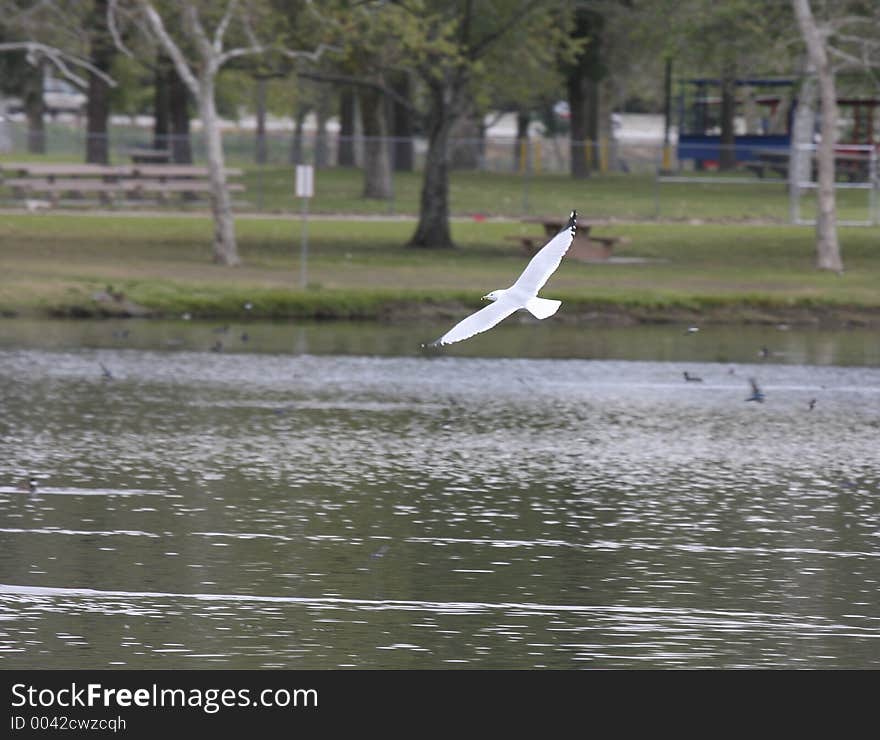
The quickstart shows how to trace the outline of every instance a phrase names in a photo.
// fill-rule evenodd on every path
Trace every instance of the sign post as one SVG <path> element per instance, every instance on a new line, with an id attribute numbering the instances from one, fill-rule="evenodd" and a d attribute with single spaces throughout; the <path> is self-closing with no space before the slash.
<path id="1" fill-rule="evenodd" d="M 302 208 L 301 231 L 302 235 L 301 250 L 300 279 L 300 287 L 305 290 L 308 283 L 307 267 L 308 253 L 308 208 L 309 200 L 314 194 L 314 169 L 312 165 L 296 165 L 296 180 L 295 191 L 296 197 L 302 198 Z"/>

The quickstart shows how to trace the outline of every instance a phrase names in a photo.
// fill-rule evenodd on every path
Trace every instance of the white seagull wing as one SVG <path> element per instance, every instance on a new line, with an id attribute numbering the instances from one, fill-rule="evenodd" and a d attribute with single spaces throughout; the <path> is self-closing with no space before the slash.
<path id="1" fill-rule="evenodd" d="M 481 309 L 462 320 L 440 338 L 433 342 L 428 346 L 437 346 L 449 344 L 464 340 L 493 327 L 523 306 L 513 301 L 502 298 Z"/>
<path id="2" fill-rule="evenodd" d="M 576 229 L 576 211 L 572 211 L 567 225 L 534 255 L 512 288 L 535 296 L 559 266 L 563 257 L 568 250 L 573 240 Z"/>

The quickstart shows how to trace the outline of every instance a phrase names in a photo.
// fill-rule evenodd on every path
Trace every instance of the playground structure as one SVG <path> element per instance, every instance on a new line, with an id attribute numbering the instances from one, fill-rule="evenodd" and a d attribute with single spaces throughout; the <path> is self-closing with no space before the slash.
<path id="1" fill-rule="evenodd" d="M 746 78 L 733 81 L 736 90 L 735 119 L 739 125 L 735 131 L 732 160 L 737 167 L 748 169 L 761 177 L 774 172 L 782 179 L 787 179 L 792 140 L 792 126 L 797 105 L 796 90 L 797 80 L 792 78 Z M 721 80 L 709 78 L 680 80 L 677 103 L 679 128 L 677 152 L 679 163 L 690 160 L 698 171 L 719 169 L 722 149 L 720 130 L 720 96 L 714 92 L 721 87 Z M 837 173 L 851 181 L 865 182 L 872 176 L 872 163 L 880 152 L 880 124 L 876 121 L 880 98 L 840 97 L 838 101 L 840 120 L 844 127 L 835 148 Z"/>

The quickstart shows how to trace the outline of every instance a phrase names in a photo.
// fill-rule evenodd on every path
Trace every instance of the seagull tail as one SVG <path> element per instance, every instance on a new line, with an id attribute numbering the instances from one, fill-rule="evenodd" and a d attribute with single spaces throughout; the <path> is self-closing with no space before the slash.
<path id="1" fill-rule="evenodd" d="M 525 308 L 535 317 L 539 319 L 545 319 L 555 314 L 561 305 L 561 301 L 557 300 L 552 300 L 535 297 L 527 301 Z"/>

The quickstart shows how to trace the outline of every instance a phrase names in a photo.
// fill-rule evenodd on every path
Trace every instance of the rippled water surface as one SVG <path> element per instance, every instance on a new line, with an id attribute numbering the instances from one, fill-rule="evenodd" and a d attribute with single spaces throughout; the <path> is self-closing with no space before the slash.
<path id="1" fill-rule="evenodd" d="M 423 355 L 417 349 L 422 330 L 332 325 L 219 327 L 164 324 L 6 321 L 0 332 L 0 667 L 293 668 L 880 667 L 880 380 L 876 335 L 703 331 L 692 337 L 670 327 L 599 332 L 578 345 L 573 330 L 514 325 L 441 355 Z M 746 402 L 752 376 L 767 395 L 764 403 Z M 28 472 L 38 477 L 37 493 L 17 490 Z M 703 379 L 685 383 L 683 370 Z"/>

